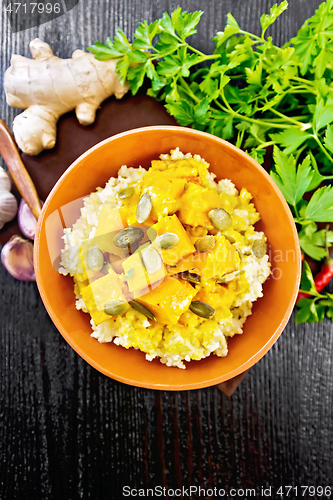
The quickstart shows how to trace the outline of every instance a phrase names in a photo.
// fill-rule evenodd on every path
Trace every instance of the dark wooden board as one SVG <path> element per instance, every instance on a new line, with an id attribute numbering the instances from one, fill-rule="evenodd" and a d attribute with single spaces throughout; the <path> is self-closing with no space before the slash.
<path id="1" fill-rule="evenodd" d="M 273 486 L 272 498 L 280 498 L 275 494 L 279 486 L 332 485 L 333 433 L 333 330 L 331 322 L 296 327 L 292 318 L 283 334 L 266 356 L 254 366 L 230 399 L 215 388 L 176 393 L 145 390 L 123 385 L 105 377 L 85 363 L 65 342 L 48 317 L 34 284 L 15 281 L 0 266 L 0 341 L 0 500 L 51 499 L 122 499 L 123 487 L 180 487 L 255 488 L 259 495 L 261 487 Z M 130 35 L 140 21 L 146 18 L 150 21 L 179 5 L 190 11 L 200 8 L 206 10 L 192 43 L 198 48 L 207 51 L 213 49 L 210 40 L 216 31 L 223 29 L 226 13 L 230 10 L 245 29 L 259 33 L 259 16 L 268 10 L 275 0 L 212 0 L 204 4 L 196 0 L 129 0 L 125 2 L 81 0 L 72 11 L 46 25 L 15 34 L 11 32 L 4 10 L 0 8 L 1 72 L 8 66 L 12 52 L 28 55 L 28 43 L 36 35 L 50 43 L 58 56 L 67 57 L 77 48 L 84 48 L 95 40 L 103 40 L 119 26 Z M 320 0 L 290 0 L 290 7 L 270 33 L 279 45 L 290 38 L 319 4 Z M 1 117 L 10 125 L 16 112 L 7 106 L 1 88 Z M 127 99 L 119 107 L 130 105 Z M 89 132 L 81 130 L 86 138 Z"/>

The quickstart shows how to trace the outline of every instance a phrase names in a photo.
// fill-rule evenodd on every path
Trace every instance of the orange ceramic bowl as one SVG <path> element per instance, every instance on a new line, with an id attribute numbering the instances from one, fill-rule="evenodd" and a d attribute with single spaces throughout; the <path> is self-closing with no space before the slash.
<path id="1" fill-rule="evenodd" d="M 56 184 L 46 201 L 39 219 L 35 243 L 35 268 L 38 287 L 45 306 L 54 323 L 65 339 L 82 358 L 99 371 L 114 379 L 131 385 L 154 389 L 177 390 L 195 389 L 214 385 L 231 378 L 246 370 L 260 360 L 278 338 L 289 320 L 296 299 L 300 278 L 300 252 L 297 233 L 292 215 L 281 193 L 271 178 L 258 163 L 245 153 L 229 143 L 206 133 L 181 127 L 155 126 L 137 129 L 116 135 L 96 145 L 76 160 L 67 170 Z M 167 367 L 158 360 L 146 361 L 144 353 L 134 349 L 126 349 L 111 343 L 102 344 L 91 337 L 90 316 L 76 309 L 72 278 L 60 275 L 56 269 L 62 243 L 62 226 L 64 222 L 72 224 L 80 215 L 80 206 L 73 201 L 94 191 L 97 186 L 104 186 L 109 177 L 116 176 L 121 165 L 149 167 L 151 160 L 177 147 L 184 153 L 198 154 L 210 163 L 210 169 L 220 178 L 230 178 L 239 190 L 244 187 L 252 193 L 254 204 L 262 217 L 255 229 L 264 231 L 268 239 L 273 274 L 264 285 L 264 296 L 255 303 L 252 314 L 246 321 L 243 334 L 229 340 L 229 353 L 224 359 L 213 355 L 203 360 L 186 363 L 186 370 Z"/>

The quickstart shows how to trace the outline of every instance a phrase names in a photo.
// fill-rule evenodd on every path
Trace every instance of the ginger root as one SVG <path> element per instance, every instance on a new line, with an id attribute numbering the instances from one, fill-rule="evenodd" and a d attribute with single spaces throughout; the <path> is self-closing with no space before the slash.
<path id="1" fill-rule="evenodd" d="M 52 149 L 56 144 L 57 122 L 61 115 L 74 109 L 79 123 L 83 125 L 89 125 L 94 122 L 97 109 L 104 100 L 114 94 L 117 99 L 122 98 L 129 88 L 128 84 L 122 85 L 115 68 L 117 60 L 98 61 L 93 55 L 80 50 L 74 52 L 71 59 L 62 59 L 54 56 L 49 45 L 36 38 L 29 44 L 33 59 L 17 55 L 12 55 L 11 66 L 5 71 L 4 84 L 7 102 L 12 107 L 26 110 L 15 118 L 13 124 L 13 132 L 18 145 L 24 153 L 31 155 L 37 155 L 44 149 Z"/>

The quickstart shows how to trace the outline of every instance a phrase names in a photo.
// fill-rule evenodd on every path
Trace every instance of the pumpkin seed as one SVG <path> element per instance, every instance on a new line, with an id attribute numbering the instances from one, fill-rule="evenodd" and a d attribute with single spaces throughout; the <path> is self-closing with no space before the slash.
<path id="1" fill-rule="evenodd" d="M 134 194 L 135 190 L 134 187 L 128 187 L 122 190 L 118 193 L 118 197 L 121 199 L 125 199 L 130 197 Z"/>
<path id="2" fill-rule="evenodd" d="M 140 312 L 147 317 L 155 321 L 157 321 L 155 317 L 146 307 L 139 303 L 135 301 L 129 301 L 129 304 L 135 309 Z"/>
<path id="3" fill-rule="evenodd" d="M 104 255 L 102 251 L 96 246 L 91 246 L 87 252 L 86 257 L 86 263 L 89 269 L 93 271 L 99 271 L 103 268 L 104 264 Z"/>
<path id="4" fill-rule="evenodd" d="M 148 193 L 144 193 L 141 197 L 138 203 L 136 213 L 136 218 L 138 223 L 142 223 L 146 221 L 150 214 L 152 209 L 152 201 L 150 196 Z"/>
<path id="5" fill-rule="evenodd" d="M 123 314 L 128 308 L 128 303 L 124 301 L 120 300 L 111 300 L 104 305 L 104 312 L 108 315 L 113 316 Z"/>
<path id="6" fill-rule="evenodd" d="M 113 267 L 111 263 L 110 262 L 106 262 L 103 267 L 102 266 L 101 272 L 106 275 L 107 274 L 108 274 L 110 269 L 113 270 Z"/>
<path id="7" fill-rule="evenodd" d="M 236 243 L 236 239 L 232 236 L 224 234 L 224 237 L 232 244 Z"/>
<path id="8" fill-rule="evenodd" d="M 198 284 L 202 282 L 201 281 L 200 275 L 199 275 L 195 273 L 190 273 L 189 271 L 185 271 L 178 274 L 178 276 L 182 279 L 183 279 L 192 283 Z"/>
<path id="9" fill-rule="evenodd" d="M 253 254 L 256 258 L 261 258 L 266 254 L 267 250 L 267 244 L 262 240 L 255 240 L 252 245 L 251 250 Z"/>
<path id="10" fill-rule="evenodd" d="M 232 224 L 232 219 L 229 213 L 223 209 L 221 208 L 217 208 L 212 210 L 208 213 L 208 215 L 214 227 L 221 231 L 222 231 L 226 230 L 230 228 Z"/>
<path id="11" fill-rule="evenodd" d="M 143 239 L 144 235 L 144 231 L 140 228 L 131 226 L 120 231 L 114 236 L 113 241 L 116 246 L 122 248 L 128 248 L 128 246 L 134 245 L 138 243 Z"/>
<path id="12" fill-rule="evenodd" d="M 159 248 L 164 249 L 168 249 L 173 247 L 176 246 L 179 241 L 179 238 L 177 234 L 168 232 L 161 235 L 156 238 L 156 243 Z"/>
<path id="13" fill-rule="evenodd" d="M 158 234 L 156 229 L 152 227 L 149 227 L 147 230 L 147 235 L 149 238 L 152 243 L 156 238 Z"/>
<path id="14" fill-rule="evenodd" d="M 236 250 L 238 253 L 241 260 L 243 259 L 243 253 L 236 244 L 235 246 Z"/>
<path id="15" fill-rule="evenodd" d="M 189 308 L 193 313 L 203 318 L 207 319 L 212 318 L 215 314 L 215 309 L 213 308 L 209 305 L 203 302 L 199 301 L 194 301 L 190 304 Z"/>
<path id="16" fill-rule="evenodd" d="M 145 243 L 140 246 L 135 250 L 134 254 L 138 253 L 142 253 L 143 250 L 149 246 L 150 246 L 150 242 L 147 242 Z"/>
<path id="17" fill-rule="evenodd" d="M 245 269 L 241 269 L 227 274 L 223 276 L 217 280 L 217 283 L 226 283 L 231 281 L 237 278 L 243 274 L 245 273 Z"/>
<path id="18" fill-rule="evenodd" d="M 211 235 L 199 238 L 196 240 L 194 245 L 197 251 L 203 253 L 201 252 L 206 252 L 213 249 L 215 246 L 216 240 L 215 242 L 215 237 Z"/>
<path id="19" fill-rule="evenodd" d="M 142 253 L 142 260 L 148 274 L 153 274 L 159 270 L 162 266 L 162 261 L 158 251 L 152 246 L 150 244 Z"/>

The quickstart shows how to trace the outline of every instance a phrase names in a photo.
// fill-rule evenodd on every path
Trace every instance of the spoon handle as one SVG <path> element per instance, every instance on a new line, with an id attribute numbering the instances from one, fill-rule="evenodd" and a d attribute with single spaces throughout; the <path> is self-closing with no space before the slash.
<path id="1" fill-rule="evenodd" d="M 8 127 L 3 120 L 0 119 L 0 153 L 4 160 L 18 189 L 19 192 L 37 220 L 41 211 L 41 204 L 34 184 L 22 161 L 14 139 Z"/>

